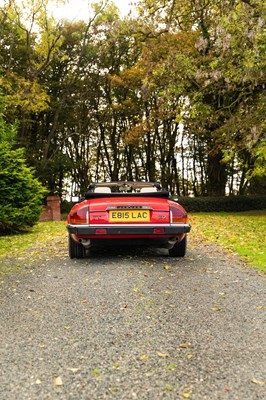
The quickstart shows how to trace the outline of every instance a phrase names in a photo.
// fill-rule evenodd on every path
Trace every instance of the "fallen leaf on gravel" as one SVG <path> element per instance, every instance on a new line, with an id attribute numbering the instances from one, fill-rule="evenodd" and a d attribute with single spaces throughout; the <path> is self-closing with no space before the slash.
<path id="1" fill-rule="evenodd" d="M 164 293 L 169 295 L 173 293 L 170 291 L 164 291 L 166 292 Z"/>
<path id="2" fill-rule="evenodd" d="M 226 386 L 224 387 L 224 391 L 231 391 L 232 389 L 230 387 Z"/>
<path id="3" fill-rule="evenodd" d="M 92 370 L 92 373 L 96 375 L 99 375 L 100 374 L 100 370 L 94 369 L 96 370 Z"/>
<path id="4" fill-rule="evenodd" d="M 167 369 L 167 370 L 171 371 L 175 369 L 177 365 L 178 364 L 173 363 L 169 365 L 165 365 L 165 366 Z"/>
<path id="5" fill-rule="evenodd" d="M 220 311 L 220 308 L 218 307 L 213 307 L 212 310 L 215 311 Z"/>
<path id="6" fill-rule="evenodd" d="M 72 372 L 75 373 L 81 371 L 81 368 L 67 368 L 67 370 Z"/>
<path id="7" fill-rule="evenodd" d="M 75 343 L 79 340 L 75 338 L 71 338 L 67 341 L 70 343 Z"/>
<path id="8" fill-rule="evenodd" d="M 192 359 L 193 357 L 193 355 L 192 354 L 188 354 L 187 357 L 187 359 Z"/>
<path id="9" fill-rule="evenodd" d="M 171 268 L 172 267 L 167 265 L 165 266 L 164 267 L 165 270 L 170 270 Z"/>
<path id="10" fill-rule="evenodd" d="M 173 386 L 169 385 L 166 385 L 165 388 L 165 390 L 170 391 L 174 390 L 173 389 Z"/>
<path id="11" fill-rule="evenodd" d="M 35 384 L 40 385 L 42 383 L 40 379 L 37 379 L 35 383 Z"/>
<path id="12" fill-rule="evenodd" d="M 67 330 L 71 330 L 72 328 L 72 326 L 64 326 L 64 329 Z"/>
<path id="13" fill-rule="evenodd" d="M 170 356 L 166 353 L 157 352 L 158 356 L 164 358 L 168 357 Z"/>
<path id="14" fill-rule="evenodd" d="M 178 346 L 181 348 L 186 348 L 184 349 L 189 348 L 193 348 L 192 344 L 190 343 L 182 343 Z"/>
<path id="15" fill-rule="evenodd" d="M 56 386 L 54 387 L 58 386 L 62 386 L 63 384 L 62 378 L 60 376 L 56 378 L 55 378 L 53 382 L 53 386 Z"/>
<path id="16" fill-rule="evenodd" d="M 137 287 L 133 289 L 135 292 L 139 292 L 141 290 Z"/>
<path id="17" fill-rule="evenodd" d="M 190 396 L 190 394 L 188 393 L 183 393 L 183 397 L 185 398 L 189 398 Z"/>
<path id="18" fill-rule="evenodd" d="M 149 356 L 147 355 L 142 355 L 141 354 L 140 359 L 145 360 L 149 359 Z"/>
<path id="19" fill-rule="evenodd" d="M 253 378 L 252 381 L 252 383 L 260 385 L 262 385 L 266 384 L 266 381 L 258 381 L 257 379 Z"/>

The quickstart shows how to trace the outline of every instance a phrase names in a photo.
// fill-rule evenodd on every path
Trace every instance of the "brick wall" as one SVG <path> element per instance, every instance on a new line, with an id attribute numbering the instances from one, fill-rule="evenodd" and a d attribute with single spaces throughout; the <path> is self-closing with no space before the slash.
<path id="1" fill-rule="evenodd" d="M 47 205 L 45 206 L 44 207 L 43 211 L 40 217 L 40 222 L 51 221 L 59 221 L 61 220 L 60 201 L 60 197 L 56 196 L 48 196 L 46 200 Z"/>

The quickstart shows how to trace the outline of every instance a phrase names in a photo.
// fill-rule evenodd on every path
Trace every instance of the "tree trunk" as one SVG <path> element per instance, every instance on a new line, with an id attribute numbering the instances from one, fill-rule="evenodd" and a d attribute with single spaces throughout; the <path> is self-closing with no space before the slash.
<path id="1" fill-rule="evenodd" d="M 223 162 L 223 155 L 221 151 L 214 153 L 209 153 L 207 161 L 208 165 L 207 166 L 207 196 L 225 196 L 225 188 L 227 180 L 226 166 Z"/>

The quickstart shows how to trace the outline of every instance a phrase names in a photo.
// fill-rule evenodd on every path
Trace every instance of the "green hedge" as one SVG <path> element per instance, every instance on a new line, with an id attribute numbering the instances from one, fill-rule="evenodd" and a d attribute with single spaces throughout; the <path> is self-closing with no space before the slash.
<path id="1" fill-rule="evenodd" d="M 198 197 L 194 198 L 190 197 L 181 197 L 177 199 L 175 196 L 172 197 L 176 200 L 189 212 L 217 212 L 221 211 L 232 212 L 236 212 L 253 210 L 266 209 L 266 196 L 264 195 L 262 196 L 237 196 L 215 197 Z M 71 209 L 75 203 L 69 202 L 64 199 L 61 203 L 61 214 L 68 214 Z"/>
<path id="2" fill-rule="evenodd" d="M 179 203 L 189 212 L 217 212 L 221 211 L 228 212 L 239 212 L 244 211 L 266 209 L 266 196 L 264 195 L 262 196 L 236 196 L 214 197 L 199 197 L 195 198 L 189 197 L 181 197 L 177 199 Z"/>
<path id="3" fill-rule="evenodd" d="M 67 201 L 68 200 L 62 200 L 61 203 L 61 214 L 68 214 L 72 208 L 76 203 Z"/>

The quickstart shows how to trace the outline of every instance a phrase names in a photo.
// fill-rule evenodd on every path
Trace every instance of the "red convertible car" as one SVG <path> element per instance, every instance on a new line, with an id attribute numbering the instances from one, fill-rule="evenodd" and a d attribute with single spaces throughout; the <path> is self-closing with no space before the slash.
<path id="1" fill-rule="evenodd" d="M 169 249 L 169 255 L 175 257 L 184 257 L 186 252 L 187 234 L 190 230 L 186 212 L 183 207 L 171 198 L 168 191 L 162 189 L 158 183 L 148 182 L 104 182 L 91 184 L 85 194 L 85 198 L 74 206 L 69 213 L 67 221 L 67 227 L 69 234 L 69 258 L 82 258 L 89 253 L 89 248 L 98 246 L 107 247 L 130 245 L 130 247 L 147 246 L 163 247 Z"/>

